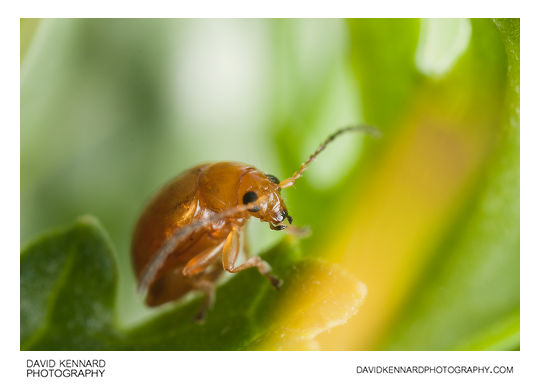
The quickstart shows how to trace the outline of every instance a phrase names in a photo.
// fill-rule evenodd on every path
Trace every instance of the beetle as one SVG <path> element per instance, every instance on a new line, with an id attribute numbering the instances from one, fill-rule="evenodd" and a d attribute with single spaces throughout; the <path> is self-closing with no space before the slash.
<path id="1" fill-rule="evenodd" d="M 281 182 L 273 175 L 264 173 L 253 166 L 234 162 L 205 163 L 187 170 L 162 188 L 148 203 L 136 224 L 132 240 L 131 254 L 140 293 L 146 293 L 146 305 L 157 306 L 180 298 L 192 290 L 205 292 L 205 300 L 195 320 L 203 320 L 209 307 L 213 304 L 215 282 L 224 270 L 231 273 L 236 273 L 249 268 L 256 268 L 278 289 L 282 283 L 280 279 L 270 273 L 271 267 L 267 262 L 256 256 L 245 255 L 246 259 L 242 264 L 236 265 L 240 247 L 241 235 L 249 218 L 253 217 L 268 223 L 272 230 L 281 230 L 294 228 L 284 223 L 292 224 L 292 219 L 281 196 L 281 191 L 294 185 L 306 169 L 326 146 L 341 134 L 352 131 L 365 132 L 378 137 L 379 131 L 372 126 L 348 126 L 338 130 L 328 137 L 291 177 Z"/>

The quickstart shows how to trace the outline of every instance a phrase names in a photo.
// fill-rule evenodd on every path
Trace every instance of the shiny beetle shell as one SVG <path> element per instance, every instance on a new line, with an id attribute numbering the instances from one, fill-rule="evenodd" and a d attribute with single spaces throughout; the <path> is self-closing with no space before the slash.
<path id="1" fill-rule="evenodd" d="M 242 227 L 250 216 L 269 222 L 279 228 L 279 224 L 289 217 L 281 196 L 279 184 L 274 176 L 268 176 L 251 166 L 239 163 L 227 162 L 220 162 L 197 166 L 187 171 L 161 189 L 144 210 L 136 226 L 132 243 L 132 256 L 136 275 L 140 279 L 144 269 L 175 229 L 205 219 L 234 206 L 243 205 L 245 196 L 268 196 L 268 202 L 254 212 L 247 210 L 227 218 L 210 223 L 205 227 L 194 232 L 185 240 L 179 243 L 169 256 L 149 285 L 146 301 L 148 305 L 155 306 L 176 299 L 194 287 L 191 280 L 183 275 L 182 271 L 188 262 L 205 251 L 216 248 L 225 241 L 234 227 Z M 222 270 L 218 265 L 207 265 L 212 268 L 207 276 L 200 276 L 211 280 L 217 278 Z M 202 271 L 196 271 L 195 276 Z"/>

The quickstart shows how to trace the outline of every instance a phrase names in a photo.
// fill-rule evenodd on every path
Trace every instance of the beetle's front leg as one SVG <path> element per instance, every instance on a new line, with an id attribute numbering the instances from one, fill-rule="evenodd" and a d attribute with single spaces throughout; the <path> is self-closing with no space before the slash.
<path id="1" fill-rule="evenodd" d="M 223 268 L 230 273 L 236 273 L 246 269 L 254 267 L 258 268 L 259 272 L 267 278 L 277 290 L 282 285 L 282 281 L 278 278 L 270 273 L 271 268 L 269 264 L 257 256 L 250 257 L 242 264 L 235 267 L 235 263 L 238 256 L 240 245 L 240 232 L 235 226 L 226 239 L 222 255 Z"/>
<path id="2" fill-rule="evenodd" d="M 251 253 L 250 249 L 251 249 L 249 242 L 248 233 L 247 229 L 249 228 L 246 224 L 243 228 L 242 239 L 242 248 L 245 260 L 249 259 L 251 257 Z"/>

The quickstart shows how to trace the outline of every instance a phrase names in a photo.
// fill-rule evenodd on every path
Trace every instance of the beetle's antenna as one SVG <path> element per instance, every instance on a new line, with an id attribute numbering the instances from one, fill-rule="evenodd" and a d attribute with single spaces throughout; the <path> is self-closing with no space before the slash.
<path id="1" fill-rule="evenodd" d="M 372 126 L 366 125 L 356 125 L 342 128 L 330 135 L 300 167 L 293 175 L 293 176 L 287 179 L 282 181 L 279 185 L 280 189 L 288 188 L 294 185 L 297 179 L 301 177 L 304 172 L 307 168 L 315 159 L 327 146 L 327 145 L 333 141 L 339 136 L 345 133 L 354 131 L 359 132 L 367 133 L 374 137 L 380 137 L 381 133 L 378 129 Z"/>
<path id="2" fill-rule="evenodd" d="M 138 286 L 138 292 L 143 293 L 147 290 L 148 286 L 152 283 L 157 273 L 166 261 L 168 256 L 173 252 L 180 243 L 186 239 L 196 231 L 201 229 L 210 224 L 252 209 L 256 209 L 261 202 L 262 196 L 257 201 L 247 204 L 227 209 L 208 218 L 196 221 L 188 225 L 179 228 L 167 239 L 165 243 L 157 252 L 148 264 L 144 267 Z"/>

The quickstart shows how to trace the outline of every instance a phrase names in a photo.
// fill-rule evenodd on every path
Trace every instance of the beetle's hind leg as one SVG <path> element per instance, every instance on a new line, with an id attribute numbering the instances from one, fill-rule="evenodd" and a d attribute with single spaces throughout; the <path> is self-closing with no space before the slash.
<path id="1" fill-rule="evenodd" d="M 208 310 L 213 306 L 215 299 L 215 282 L 223 270 L 221 268 L 218 263 L 220 252 L 222 251 L 224 243 L 222 243 L 214 248 L 201 253 L 190 260 L 182 270 L 182 274 L 191 280 L 192 289 L 203 292 L 205 296 L 204 302 L 194 319 L 195 321 L 200 323 L 204 322 Z"/>
<path id="2" fill-rule="evenodd" d="M 192 289 L 202 292 L 204 295 L 204 301 L 194 318 L 194 322 L 202 323 L 205 321 L 209 309 L 213 307 L 215 300 L 215 292 L 216 282 L 222 274 L 223 271 L 217 259 L 214 264 L 208 267 L 210 268 L 204 272 L 190 278 L 190 282 Z"/>
<path id="3" fill-rule="evenodd" d="M 236 273 L 249 268 L 256 267 L 262 275 L 264 275 L 270 282 L 274 288 L 279 289 L 283 282 L 278 278 L 270 273 L 271 269 L 270 265 L 259 257 L 246 255 L 246 261 L 238 266 L 235 267 L 235 263 L 238 256 L 240 245 L 240 233 L 238 229 L 234 228 L 227 237 L 223 251 L 222 258 L 223 268 L 230 273 Z M 244 250 L 246 251 L 245 245 Z"/>
<path id="4" fill-rule="evenodd" d="M 197 280 L 193 283 L 193 288 L 200 291 L 204 293 L 205 299 L 201 307 L 195 316 L 193 320 L 201 324 L 205 321 L 207 314 L 208 310 L 212 307 L 215 301 L 215 282 L 208 280 L 203 279 Z"/>

